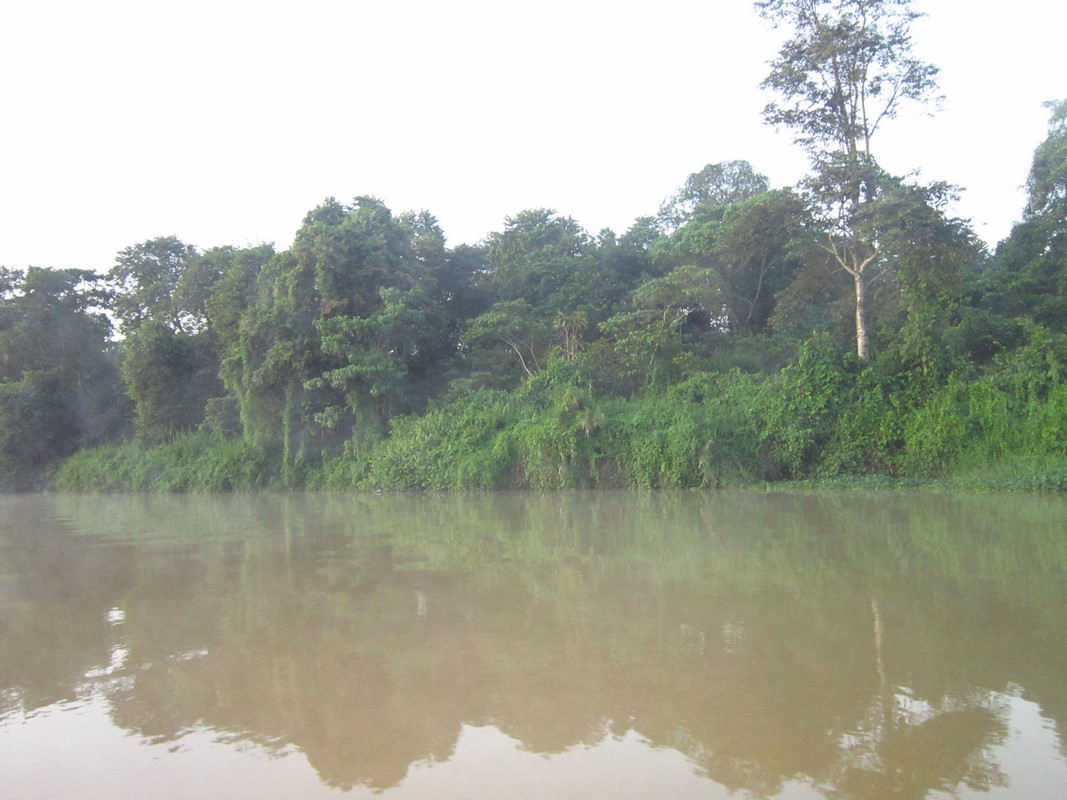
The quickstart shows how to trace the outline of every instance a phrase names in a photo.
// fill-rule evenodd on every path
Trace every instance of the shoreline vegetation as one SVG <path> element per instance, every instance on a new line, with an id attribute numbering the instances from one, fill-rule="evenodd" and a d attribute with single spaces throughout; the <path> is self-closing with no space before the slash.
<path id="1" fill-rule="evenodd" d="M 886 488 L 919 486 L 1004 491 L 1067 491 L 1067 382 L 1058 379 L 1067 365 L 1060 340 L 1058 354 L 1040 345 L 1031 356 L 1057 366 L 1041 381 L 1020 368 L 1023 353 L 1017 351 L 968 383 L 952 378 L 922 401 L 906 407 L 874 386 L 871 371 L 836 349 L 828 336 L 818 336 L 803 345 L 799 359 L 776 373 L 708 373 L 630 398 L 600 397 L 583 387 L 580 367 L 557 361 L 513 392 L 484 390 L 393 421 L 390 434 L 368 443 L 362 452 L 286 465 L 282 453 L 206 426 L 153 447 L 131 441 L 80 451 L 62 462 L 50 485 L 62 491 L 155 491 L 210 492 L 292 488 L 386 490 L 591 489 L 713 488 L 788 482 L 795 486 Z"/>
<path id="2" fill-rule="evenodd" d="M 940 377 L 886 370 L 881 360 L 865 365 L 828 333 L 816 333 L 798 345 L 795 357 L 779 370 L 696 371 L 678 380 L 650 383 L 631 396 L 604 391 L 597 378 L 603 362 L 597 357 L 549 358 L 546 368 L 509 389 L 483 388 L 430 403 L 425 411 L 391 417 L 388 426 L 330 448 L 287 453 L 284 437 L 257 441 L 242 432 L 235 401 L 214 404 L 217 416 L 207 417 L 195 428 L 156 442 L 135 436 L 78 450 L 39 475 L 37 485 L 68 491 L 237 491 L 280 488 L 402 490 L 621 488 L 709 488 L 783 481 L 866 486 L 928 485 L 998 490 L 1067 491 L 1067 337 L 1038 325 L 1020 323 L 1019 341 L 980 366 L 961 361 Z"/>
<path id="3" fill-rule="evenodd" d="M 78 269 L 0 269 L 0 490 L 217 492 L 274 489 L 445 490 L 611 488 L 697 488 L 813 481 L 823 485 L 922 485 L 1032 491 L 1067 491 L 1067 101 L 1051 102 L 1048 138 L 1035 149 L 1020 221 L 993 251 L 946 209 L 958 188 L 889 174 L 878 165 L 870 145 L 900 103 L 925 102 L 936 89 L 936 68 L 912 57 L 908 27 L 916 15 L 906 2 L 761 0 L 755 9 L 789 36 L 763 85 L 777 97 L 764 114 L 809 153 L 812 173 L 794 187 L 776 189 L 746 160 L 708 164 L 626 232 L 587 232 L 573 219 L 546 208 L 523 210 L 478 244 L 452 246 L 430 211 L 394 213 L 378 198 L 328 199 L 307 214 L 289 249 L 220 247 L 202 251 L 169 235 L 124 248 L 107 274 Z"/>

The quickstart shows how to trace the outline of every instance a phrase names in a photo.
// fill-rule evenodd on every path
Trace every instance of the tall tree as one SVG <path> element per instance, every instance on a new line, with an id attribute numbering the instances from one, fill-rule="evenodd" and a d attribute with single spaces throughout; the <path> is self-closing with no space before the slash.
<path id="1" fill-rule="evenodd" d="M 815 173 L 808 185 L 808 197 L 825 230 L 824 247 L 839 267 L 852 278 L 854 290 L 856 350 L 861 360 L 869 359 L 869 334 L 866 308 L 869 279 L 882 252 L 881 242 L 872 220 L 873 204 L 879 200 L 882 176 L 872 152 L 872 139 L 884 121 L 894 118 L 905 101 L 928 101 L 936 89 L 937 68 L 912 56 L 910 25 L 920 15 L 910 8 L 910 0 L 757 0 L 754 7 L 776 27 L 784 27 L 790 32 L 761 87 L 774 91 L 781 99 L 768 104 L 763 114 L 769 124 L 786 126 L 812 159 Z"/>

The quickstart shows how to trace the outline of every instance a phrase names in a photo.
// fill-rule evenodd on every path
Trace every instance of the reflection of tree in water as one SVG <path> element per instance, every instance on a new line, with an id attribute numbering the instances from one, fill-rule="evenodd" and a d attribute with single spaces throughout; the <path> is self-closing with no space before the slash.
<path id="1" fill-rule="evenodd" d="M 833 796 L 862 798 L 886 796 L 924 798 L 932 788 L 950 790 L 962 784 L 971 788 L 987 790 L 995 785 L 1004 785 L 1004 777 L 991 757 L 991 747 L 1004 741 L 1008 718 L 1003 698 L 992 692 L 977 692 L 962 698 L 944 697 L 936 705 L 914 698 L 908 690 L 894 688 L 888 679 L 885 664 L 884 620 L 878 600 L 871 600 L 873 642 L 878 678 L 878 690 L 865 715 L 854 730 L 844 733 L 839 740 L 840 756 L 829 777 Z"/>
<path id="2" fill-rule="evenodd" d="M 1048 690 L 1048 708 L 1062 707 L 1063 689 L 1033 670 L 1029 657 L 1063 650 L 1063 562 L 1049 556 L 1041 533 L 993 537 L 997 515 L 914 495 L 873 500 L 788 496 L 603 495 L 537 496 L 274 499 L 274 504 L 229 502 L 224 521 L 193 513 L 196 535 L 178 531 L 122 547 L 119 561 L 80 556 L 115 552 L 86 539 L 60 574 L 84 586 L 104 575 L 111 587 L 86 614 L 98 619 L 116 604 L 126 613 L 122 626 L 95 625 L 93 646 L 62 638 L 48 645 L 86 672 L 116 642 L 127 650 L 122 668 L 105 682 L 117 724 L 153 739 L 170 740 L 198 727 L 257 742 L 281 754 L 299 747 L 329 785 L 387 787 L 400 781 L 413 763 L 450 757 L 463 724 L 494 724 L 535 752 L 556 753 L 634 729 L 654 745 L 680 749 L 709 777 L 729 788 L 772 797 L 787 781 L 803 776 L 833 797 L 924 796 L 930 789 L 995 785 L 1003 778 L 988 754 L 1004 735 L 1006 718 L 997 694 L 1013 682 Z M 39 575 L 28 601 L 37 620 L 64 617 L 74 605 L 54 583 Z M 31 683 L 29 662 L 15 663 L 0 689 Z M 1002 640 L 989 647 L 990 626 Z"/>
<path id="3" fill-rule="evenodd" d="M 960 785 L 982 790 L 1005 784 L 1004 777 L 992 756 L 991 747 L 1004 741 L 1008 717 L 1003 697 L 993 693 L 980 693 L 964 698 L 942 698 L 937 705 L 915 700 L 905 693 L 896 693 L 886 702 L 881 696 L 873 703 L 868 715 L 853 731 L 842 736 L 840 742 L 841 758 L 830 775 L 829 784 L 835 787 L 834 796 L 862 798 L 877 797 L 925 798 L 932 789 L 949 791 Z"/>

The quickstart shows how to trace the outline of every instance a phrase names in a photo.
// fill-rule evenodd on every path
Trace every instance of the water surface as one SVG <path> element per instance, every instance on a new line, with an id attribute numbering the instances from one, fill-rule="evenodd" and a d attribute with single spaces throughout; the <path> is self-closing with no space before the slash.
<path id="1" fill-rule="evenodd" d="M 1067 764 L 1062 735 L 1067 712 L 1067 502 L 1062 498 L 918 494 L 638 493 L 164 497 L 0 496 L 0 793 L 6 798 L 254 798 L 383 797 L 410 798 L 1058 798 L 1067 796 Z"/>

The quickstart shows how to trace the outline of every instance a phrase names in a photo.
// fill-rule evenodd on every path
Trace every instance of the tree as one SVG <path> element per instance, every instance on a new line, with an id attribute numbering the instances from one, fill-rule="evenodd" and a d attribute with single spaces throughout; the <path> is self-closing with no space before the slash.
<path id="1" fill-rule="evenodd" d="M 343 402 L 324 409 L 315 418 L 326 427 L 350 430 L 360 438 L 383 434 L 392 415 L 422 409 L 431 391 L 433 368 L 451 356 L 448 324 L 436 278 L 449 260 L 444 236 L 434 216 L 426 211 L 395 216 L 378 198 L 359 197 L 338 216 L 334 200 L 312 213 L 297 236 L 294 252 L 301 266 L 314 269 L 320 306 L 314 326 L 324 361 L 304 385 L 311 390 L 330 388 L 340 393 Z"/>
<path id="2" fill-rule="evenodd" d="M 1067 99 L 1045 103 L 1051 112 L 1048 135 L 1035 151 L 1027 183 L 1028 200 L 1025 212 L 1025 218 L 1045 217 L 1054 219 L 1062 226 L 1067 227 Z"/>
<path id="3" fill-rule="evenodd" d="M 465 342 L 468 347 L 477 348 L 477 362 L 483 368 L 477 371 L 485 373 L 486 383 L 498 383 L 514 371 L 510 363 L 513 358 L 521 369 L 522 375 L 529 378 L 539 372 L 546 357 L 551 343 L 552 325 L 543 315 L 536 312 L 528 302 L 522 299 L 498 301 L 491 308 L 471 321 L 465 333 Z"/>
<path id="4" fill-rule="evenodd" d="M 765 332 L 776 305 L 778 294 L 789 286 L 803 262 L 804 253 L 809 244 L 809 219 L 800 197 L 791 190 L 775 190 L 756 195 L 727 209 L 721 222 L 712 250 L 720 274 L 726 286 L 725 301 L 731 332 L 735 334 L 759 334 Z"/>
<path id="5" fill-rule="evenodd" d="M 912 57 L 909 24 L 922 15 L 910 9 L 910 0 L 756 0 L 756 10 L 776 27 L 790 27 L 792 35 L 781 47 L 778 58 L 771 62 L 771 72 L 761 85 L 783 96 L 781 102 L 770 102 L 763 113 L 769 124 L 786 126 L 793 131 L 795 141 L 813 155 L 843 154 L 851 165 L 871 156 L 871 139 L 883 122 L 896 116 L 903 100 L 926 101 L 936 89 L 937 68 Z"/>
<path id="6" fill-rule="evenodd" d="M 457 348 L 466 323 L 486 310 L 490 302 L 491 292 L 488 281 L 489 270 L 487 256 L 487 248 L 483 245 L 460 245 L 448 251 L 436 272 L 438 301 L 445 311 L 448 322 L 448 341 L 451 347 Z"/>
<path id="7" fill-rule="evenodd" d="M 551 209 L 531 209 L 506 219 L 503 231 L 493 233 L 487 238 L 488 287 L 493 304 L 469 322 L 462 339 L 475 385 L 509 386 L 524 378 L 530 378 L 545 366 L 552 349 L 555 330 L 566 352 L 577 353 L 590 322 L 590 308 L 602 308 L 611 302 L 613 278 L 609 261 L 598 257 L 597 243 L 571 218 L 559 216 Z M 604 231 L 608 248 L 614 248 L 614 235 Z M 565 334 L 559 326 L 560 318 L 570 320 Z"/>
<path id="8" fill-rule="evenodd" d="M 320 376 L 307 382 L 308 388 L 331 387 L 343 393 L 347 408 L 360 428 L 373 435 L 384 433 L 386 422 L 397 414 L 421 409 L 427 395 L 419 384 L 429 371 L 426 355 L 440 340 L 442 325 L 431 295 L 421 285 L 411 289 L 385 288 L 380 289 L 382 306 L 373 313 L 362 316 L 337 316 L 316 320 L 316 327 L 321 337 L 323 353 L 339 359 L 339 365 L 326 370 Z"/>
<path id="9" fill-rule="evenodd" d="M 90 270 L 70 269 L 56 270 L 31 267 L 23 273 L 6 269 L 0 275 L 0 338 L 0 379 L 17 379 L 25 372 L 58 368 L 71 373 L 78 371 L 80 361 L 87 356 L 86 348 L 103 347 L 111 332 L 111 324 L 104 311 L 112 296 L 98 275 Z"/>
<path id="10" fill-rule="evenodd" d="M 585 309 L 578 309 L 568 314 L 558 311 L 554 326 L 554 332 L 557 338 L 560 355 L 564 361 L 571 362 L 575 361 L 583 342 L 584 333 L 589 324 L 588 313 Z"/>
<path id="11" fill-rule="evenodd" d="M 689 265 L 676 268 L 663 277 L 653 279 L 638 287 L 631 295 L 628 309 L 616 314 L 601 325 L 623 370 L 636 390 L 642 384 L 678 378 L 685 371 L 683 363 L 686 347 L 694 341 L 703 343 L 709 334 L 725 331 L 727 325 L 722 279 L 714 269 Z"/>
<path id="12" fill-rule="evenodd" d="M 1027 201 L 1022 220 L 1014 226 L 1009 237 L 999 244 L 982 286 L 987 304 L 1006 317 L 1028 317 L 1054 330 L 1067 331 L 1067 100 L 1048 104 L 1051 114 L 1047 138 L 1036 148 L 1027 182 Z"/>
<path id="13" fill-rule="evenodd" d="M 150 319 L 161 321 L 176 332 L 195 333 L 204 327 L 204 318 L 201 303 L 184 303 L 186 293 L 178 289 L 191 285 L 186 273 L 192 270 L 198 254 L 196 248 L 180 241 L 177 237 L 169 236 L 150 240 L 127 247 L 117 254 L 115 266 L 107 273 L 115 292 L 112 309 L 120 321 L 124 333 L 128 334 Z M 190 293 L 203 297 L 204 292 L 194 291 Z"/>
<path id="14" fill-rule="evenodd" d="M 981 258 L 985 250 L 966 221 L 946 216 L 944 209 L 954 194 L 952 187 L 938 183 L 927 186 L 887 179 L 875 208 L 880 221 L 878 227 L 882 252 L 878 266 L 878 304 L 883 321 L 879 328 L 888 338 L 881 350 L 896 377 L 897 389 L 911 391 L 911 398 L 920 403 L 946 378 L 954 366 L 952 349 L 946 345 L 946 335 L 960 323 L 964 276 L 967 269 Z M 904 393 L 900 392 L 897 399 L 904 400 Z"/>
<path id="15" fill-rule="evenodd" d="M 234 252 L 232 248 L 218 248 L 201 255 L 196 248 L 172 236 L 149 240 L 121 250 L 108 277 L 114 291 L 113 308 L 125 337 L 122 344 L 125 356 L 122 372 L 130 398 L 134 401 L 137 434 L 146 442 L 160 443 L 180 432 L 194 428 L 203 420 L 208 401 L 222 394 L 223 387 L 219 379 L 220 358 L 214 333 L 209 326 L 208 303 Z"/>
<path id="16" fill-rule="evenodd" d="M 306 215 L 291 251 L 272 256 L 259 271 L 254 287 L 247 287 L 237 273 L 229 287 L 228 272 L 218 284 L 236 299 L 246 295 L 251 301 L 228 345 L 222 370 L 228 386 L 237 394 L 245 436 L 258 444 L 280 448 L 285 477 L 298 480 L 301 464 L 356 448 L 386 433 L 391 416 L 421 410 L 437 388 L 456 349 L 459 325 L 451 315 L 468 311 L 464 275 L 478 271 L 479 260 L 466 252 L 453 259 L 436 219 L 426 211 L 395 216 L 377 197 L 357 197 L 348 205 L 330 197 Z M 209 301 L 208 310 L 219 316 L 217 305 Z M 448 276 L 443 288 L 437 276 Z"/>
<path id="17" fill-rule="evenodd" d="M 122 391 L 110 338 L 111 323 L 104 311 L 110 295 L 101 278 L 91 271 L 74 269 L 54 270 L 31 267 L 24 273 L 0 269 L 0 486 L 7 488 L 28 488 L 36 485 L 45 471 L 59 459 L 77 450 L 116 438 L 125 430 L 129 410 Z"/>
<path id="18" fill-rule="evenodd" d="M 136 411 L 136 431 L 140 440 L 151 445 L 167 441 L 176 434 L 193 430 L 204 420 L 207 401 L 223 395 L 223 385 L 219 377 L 219 362 L 213 337 L 207 330 L 196 335 L 173 330 L 161 321 L 149 320 L 124 342 L 124 353 L 121 370 L 126 389 Z"/>
<path id="19" fill-rule="evenodd" d="M 624 296 L 646 280 L 659 276 L 663 272 L 656 263 L 654 254 L 657 243 L 665 239 L 665 233 L 653 217 L 638 217 L 631 227 L 617 241 L 617 246 L 606 252 L 609 272 L 617 294 Z M 606 251 L 602 245 L 601 251 Z"/>
<path id="20" fill-rule="evenodd" d="M 236 395 L 244 438 L 258 446 L 280 449 L 284 468 L 290 469 L 320 446 L 314 432 L 311 416 L 336 398 L 322 398 L 307 390 L 304 382 L 322 373 L 326 365 L 314 325 L 320 310 L 313 269 L 302 265 L 290 250 L 270 257 L 257 275 L 251 303 L 240 318 L 238 337 L 222 363 L 222 375 L 228 389 Z"/>
<path id="21" fill-rule="evenodd" d="M 943 183 L 924 185 L 878 173 L 878 197 L 864 204 L 851 223 L 858 237 L 878 243 L 878 255 L 864 268 L 862 284 L 864 321 L 870 324 L 862 329 L 874 343 L 900 351 L 902 336 L 921 336 L 927 350 L 946 328 L 956 323 L 963 294 L 963 273 L 982 256 L 982 247 L 966 221 L 946 216 L 945 207 L 954 194 L 953 188 Z M 831 332 L 839 339 L 856 341 L 856 328 L 847 323 L 856 313 L 856 282 L 854 276 L 844 270 L 832 250 L 836 242 L 827 237 L 825 225 L 816 224 L 809 234 L 794 239 L 790 251 L 799 262 L 790 285 L 777 293 L 769 324 L 777 331 L 803 337 L 814 329 Z"/>
<path id="22" fill-rule="evenodd" d="M 313 273 L 321 316 L 327 317 L 340 315 L 359 316 L 373 312 L 381 306 L 380 287 L 411 287 L 414 278 L 412 267 L 414 259 L 411 228 L 399 221 L 379 198 L 363 196 L 354 199 L 352 205 L 344 205 L 332 197 L 308 214 L 295 237 L 293 252 L 302 268 Z"/>
<path id="23" fill-rule="evenodd" d="M 220 358 L 224 361 L 233 354 L 240 340 L 242 320 L 248 308 L 255 303 L 259 277 L 264 268 L 276 255 L 273 245 L 265 244 L 243 249 L 222 246 L 203 253 L 203 260 L 211 264 L 218 277 L 213 283 L 203 302 L 204 313 L 208 326 L 215 336 L 218 343 Z"/>
<path id="24" fill-rule="evenodd" d="M 723 303 L 729 322 L 729 332 L 736 335 L 758 334 L 764 331 L 774 310 L 777 294 L 788 286 L 800 265 L 803 246 L 809 239 L 810 217 L 800 197 L 791 190 L 768 191 L 725 205 L 710 202 L 698 204 L 688 216 L 686 222 L 658 247 L 661 260 L 667 260 L 673 265 L 695 265 L 715 270 L 723 280 Z"/>
<path id="25" fill-rule="evenodd" d="M 560 217 L 551 209 L 531 209 L 507 218 L 504 230 L 488 236 L 488 251 L 491 284 L 499 299 L 506 301 L 523 300 L 553 316 L 556 310 L 569 311 L 587 300 L 589 286 L 582 281 L 584 261 L 594 246 L 588 235 L 571 217 Z"/>
<path id="26" fill-rule="evenodd" d="M 767 177 L 757 172 L 748 161 L 736 160 L 707 165 L 698 172 L 690 174 L 682 187 L 661 205 L 657 219 L 665 232 L 672 232 L 688 221 L 697 207 L 703 205 L 727 206 L 741 202 L 769 190 L 769 181 Z"/>
<path id="27" fill-rule="evenodd" d="M 840 269 L 851 277 L 854 289 L 856 352 L 863 361 L 869 358 L 869 337 L 866 307 L 869 277 L 883 250 L 871 218 L 884 175 L 878 168 L 870 144 L 884 121 L 895 117 L 904 101 L 928 101 L 936 88 L 937 68 L 911 56 L 910 23 L 920 15 L 910 9 L 910 0 L 757 0 L 755 7 L 764 18 L 791 31 L 761 86 L 778 94 L 782 100 L 769 103 L 763 114 L 768 123 L 789 128 L 795 141 L 809 152 L 816 172 L 807 185 L 808 199 L 825 230 L 824 246 Z"/>

